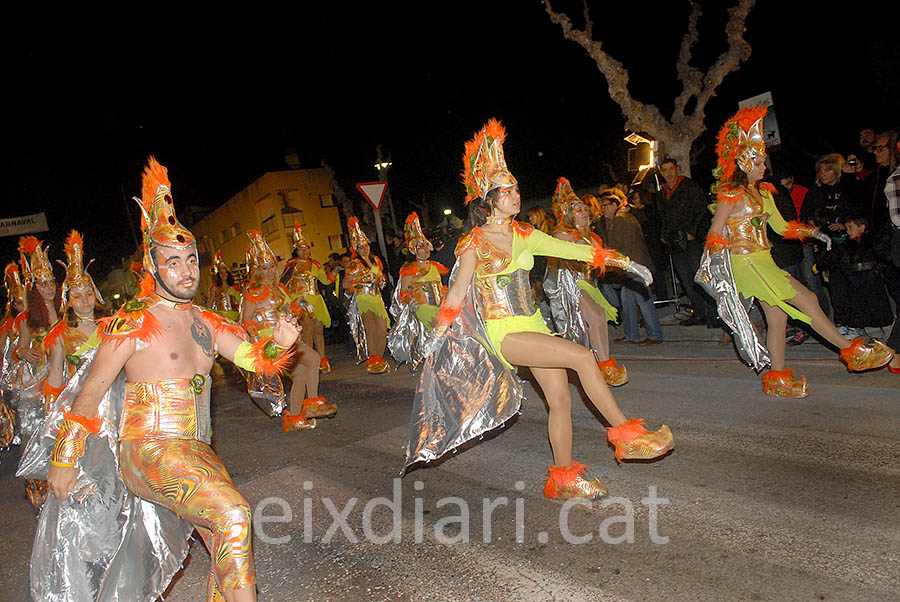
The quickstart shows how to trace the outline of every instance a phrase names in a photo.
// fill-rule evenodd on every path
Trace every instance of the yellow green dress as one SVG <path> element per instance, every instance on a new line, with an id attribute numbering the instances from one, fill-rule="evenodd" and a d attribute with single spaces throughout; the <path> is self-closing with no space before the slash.
<path id="1" fill-rule="evenodd" d="M 426 329 L 430 331 L 438 313 L 440 305 L 446 293 L 446 288 L 442 285 L 441 276 L 448 273 L 448 269 L 441 264 L 433 261 L 429 261 L 427 267 L 417 261 L 412 261 L 400 269 L 400 277 L 412 276 L 408 286 L 410 298 L 418 307 L 415 313 L 417 319 L 425 325 Z"/>
<path id="2" fill-rule="evenodd" d="M 770 190 L 760 187 L 761 203 L 749 195 L 743 195 L 744 207 L 739 213 L 729 216 L 725 230 L 736 288 L 745 298 L 754 297 L 770 305 L 779 307 L 791 317 L 810 324 L 812 318 L 786 302 L 795 296 L 796 292 L 791 284 L 788 273 L 778 267 L 772 258 L 766 229 L 767 225 L 782 236 L 788 229 L 788 222 L 780 215 Z"/>
<path id="3" fill-rule="evenodd" d="M 359 258 L 354 258 L 347 268 L 345 277 L 353 281 L 352 289 L 356 296 L 356 300 L 360 315 L 371 312 L 384 319 L 388 325 L 390 324 L 388 315 L 380 292 L 385 278 L 381 261 L 377 256 L 370 255 L 371 262 L 368 266 Z"/>
<path id="4" fill-rule="evenodd" d="M 494 246 L 484 235 L 480 227 L 475 227 L 459 241 L 456 251 L 457 257 L 470 250 L 474 250 L 476 257 L 476 266 L 474 278 L 474 291 L 486 332 L 494 351 L 507 367 L 513 367 L 503 356 L 501 350 L 503 340 L 509 333 L 532 332 L 552 335 L 539 311 L 534 307 L 528 275 L 534 264 L 534 255 L 542 255 L 593 263 L 595 247 L 556 239 L 528 224 L 512 221 L 513 239 L 511 256 Z"/>
<path id="5" fill-rule="evenodd" d="M 326 273 L 323 267 L 316 260 L 310 260 L 309 270 L 300 270 L 300 259 L 293 259 L 286 265 L 285 272 L 290 269 L 290 275 L 286 284 L 292 303 L 300 298 L 312 307 L 312 317 L 320 322 L 326 327 L 331 327 L 331 318 L 326 306 L 324 299 L 318 290 L 318 283 L 328 285 L 334 282 L 335 278 Z"/>

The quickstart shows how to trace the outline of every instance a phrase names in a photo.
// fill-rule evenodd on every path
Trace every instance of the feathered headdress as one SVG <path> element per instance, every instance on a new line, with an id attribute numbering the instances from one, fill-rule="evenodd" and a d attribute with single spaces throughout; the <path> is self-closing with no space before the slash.
<path id="1" fill-rule="evenodd" d="M 422 230 L 419 218 L 416 212 L 412 212 L 406 219 L 404 226 L 404 235 L 406 242 L 407 249 L 415 256 L 417 246 L 421 243 L 427 244 L 432 250 L 433 247 Z"/>
<path id="2" fill-rule="evenodd" d="M 15 263 L 9 263 L 4 270 L 4 285 L 6 290 L 7 304 L 7 311 L 10 311 L 14 301 L 18 301 L 23 308 L 25 304 L 26 293 L 21 278 L 19 270 Z"/>
<path id="3" fill-rule="evenodd" d="M 303 246 L 309 247 L 309 243 L 303 233 L 302 228 L 299 222 L 295 220 L 293 230 L 293 241 L 294 247 L 298 247 Z"/>
<path id="4" fill-rule="evenodd" d="M 150 251 L 155 246 L 162 246 L 177 249 L 184 249 L 196 243 L 194 235 L 179 222 L 175 214 L 170 184 L 166 169 L 151 155 L 142 175 L 142 198 L 134 198 L 140 207 L 142 215 L 141 224 L 144 245 L 143 264 L 146 271 L 152 275 L 158 271 L 153 261 Z"/>
<path id="5" fill-rule="evenodd" d="M 277 258 L 267 243 L 265 238 L 262 232 L 258 230 L 250 230 L 247 234 L 251 241 L 247 251 L 247 270 L 252 276 L 252 272 L 263 264 L 270 264 L 275 265 L 277 262 Z"/>
<path id="6" fill-rule="evenodd" d="M 103 304 L 103 299 L 92 278 L 87 272 L 90 262 L 85 267 L 83 256 L 83 237 L 77 230 L 72 230 L 67 238 L 64 248 L 66 256 L 66 262 L 58 261 L 66 270 L 66 276 L 61 289 L 62 302 L 64 307 L 68 305 L 68 292 L 74 288 L 88 288 L 93 289 L 97 303 Z"/>
<path id="7" fill-rule="evenodd" d="M 727 120 L 719 132 L 716 149 L 718 156 L 717 167 L 713 173 L 717 180 L 726 182 L 730 181 L 737 167 L 746 173 L 752 169 L 752 162 L 757 157 L 765 157 L 766 151 L 763 129 L 763 120 L 767 112 L 767 108 L 764 104 L 739 110 L 734 116 Z"/>
<path id="8" fill-rule="evenodd" d="M 230 271 L 223 259 L 223 255 L 220 249 L 216 254 L 213 261 L 212 272 L 215 275 L 223 274 L 226 275 L 230 273 Z"/>
<path id="9" fill-rule="evenodd" d="M 360 227 L 358 218 L 352 217 L 348 219 L 347 223 L 350 240 L 351 253 L 352 257 L 357 257 L 357 246 L 363 242 L 369 243 L 370 242 Z"/>
<path id="10" fill-rule="evenodd" d="M 552 201 L 552 209 L 555 217 L 558 224 L 563 224 L 568 213 L 574 203 L 582 201 L 574 192 L 570 183 L 566 178 L 560 177 L 557 181 L 557 186 L 554 193 Z"/>
<path id="11" fill-rule="evenodd" d="M 483 128 L 475 134 L 473 139 L 465 143 L 463 182 L 466 188 L 465 204 L 476 198 L 484 199 L 489 191 L 496 188 L 513 186 L 517 184 L 517 180 L 509 171 L 506 164 L 503 145 L 506 135 L 505 129 L 498 120 L 491 118 Z"/>
<path id="12" fill-rule="evenodd" d="M 22 264 L 22 271 L 25 285 L 29 287 L 38 282 L 54 281 L 55 280 L 50 262 L 48 258 L 47 253 L 42 247 L 42 243 L 35 236 L 22 236 L 19 241 L 20 260 Z"/>

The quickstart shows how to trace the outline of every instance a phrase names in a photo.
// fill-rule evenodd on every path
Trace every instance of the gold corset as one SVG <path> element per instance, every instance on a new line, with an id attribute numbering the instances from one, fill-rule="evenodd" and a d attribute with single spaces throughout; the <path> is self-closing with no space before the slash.
<path id="1" fill-rule="evenodd" d="M 532 315 L 536 310 L 533 300 L 528 271 L 520 269 L 511 273 L 497 276 L 490 276 L 476 277 L 474 282 L 476 296 L 481 306 L 484 319 L 497 319 L 520 315 Z"/>
<path id="2" fill-rule="evenodd" d="M 750 196 L 745 196 L 745 209 L 739 214 L 729 217 L 726 224 L 729 252 L 736 254 L 747 254 L 769 249 L 770 245 L 767 236 L 767 222 L 769 214 L 763 212 L 762 205 Z"/>
<path id="3" fill-rule="evenodd" d="M 208 375 L 196 375 L 192 378 L 171 379 L 147 382 L 125 382 L 125 398 L 119 430 L 119 440 L 131 439 L 158 438 L 196 439 L 207 443 L 211 442 L 211 431 L 209 398 L 210 388 L 210 379 Z"/>
<path id="4" fill-rule="evenodd" d="M 420 306 L 425 305 L 440 306 L 443 299 L 442 285 L 440 281 L 415 281 L 410 283 L 409 287 L 413 300 Z"/>
<path id="5" fill-rule="evenodd" d="M 511 257 L 501 251 L 495 246 L 482 234 L 478 231 L 478 235 L 474 237 L 474 248 L 476 255 L 476 274 L 495 274 L 504 270 L 511 264 Z"/>
<path id="6" fill-rule="evenodd" d="M 295 270 L 287 284 L 288 290 L 291 295 L 314 295 L 318 293 L 317 286 L 318 279 L 310 272 L 299 272 Z"/>
<path id="7" fill-rule="evenodd" d="M 212 291 L 210 303 L 210 309 L 217 311 L 234 311 L 237 309 L 234 305 L 232 297 L 227 294 L 226 290 L 217 288 Z"/>
<path id="8" fill-rule="evenodd" d="M 257 329 L 273 328 L 278 321 L 282 306 L 288 302 L 281 289 L 277 287 L 273 287 L 270 294 L 264 299 L 258 302 L 258 305 L 253 314 L 249 319 L 257 325 Z"/>

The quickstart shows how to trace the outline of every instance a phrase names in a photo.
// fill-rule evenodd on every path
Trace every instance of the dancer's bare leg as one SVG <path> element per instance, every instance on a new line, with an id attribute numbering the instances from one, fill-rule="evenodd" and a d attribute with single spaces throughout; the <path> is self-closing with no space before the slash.
<path id="1" fill-rule="evenodd" d="M 300 321 L 300 324 L 302 328 L 301 337 L 305 345 L 310 346 L 313 344 L 314 332 L 314 321 L 312 317 L 304 314 Z"/>
<path id="2" fill-rule="evenodd" d="M 548 433 L 553 454 L 555 466 L 570 467 L 572 462 L 572 445 L 573 435 L 571 415 L 571 398 L 566 370 L 557 368 L 542 368 L 532 367 L 531 371 L 538 383 L 543 393 L 549 409 Z"/>
<path id="3" fill-rule="evenodd" d="M 767 324 L 767 346 L 770 357 L 771 369 L 774 371 L 783 371 L 785 368 L 785 360 L 786 340 L 784 335 L 787 319 L 787 315 L 783 310 L 776 306 L 772 306 L 765 302 L 760 301 L 764 312 Z"/>
<path id="4" fill-rule="evenodd" d="M 322 357 L 326 357 L 324 337 L 324 326 L 322 322 L 314 319 L 313 321 L 315 348 L 318 354 Z"/>
<path id="5" fill-rule="evenodd" d="M 501 352 L 511 364 L 539 368 L 568 368 L 576 371 L 584 389 L 593 404 L 611 426 L 615 427 L 625 422 L 626 418 L 614 399 L 590 350 L 582 346 L 567 340 L 540 333 L 528 332 L 519 332 L 506 335 L 501 344 Z"/>
<path id="6" fill-rule="evenodd" d="M 220 591 L 227 602 L 256 602 L 257 600 L 255 585 L 243 589 L 228 591 L 220 590 Z"/>
<path id="7" fill-rule="evenodd" d="M 372 312 L 365 312 L 363 315 L 363 320 L 366 331 L 368 350 L 370 356 L 375 355 L 383 357 L 386 346 L 386 333 L 387 329 L 385 320 Z"/>
<path id="8" fill-rule="evenodd" d="M 850 347 L 850 341 L 843 336 L 822 310 L 815 295 L 793 277 L 789 276 L 792 286 L 796 292 L 795 296 L 787 301 L 792 305 L 807 315 L 812 319 L 811 325 L 816 332 L 841 350 Z"/>
<path id="9" fill-rule="evenodd" d="M 293 382 L 290 393 L 290 415 L 296 415 L 301 412 L 304 398 L 318 397 L 319 369 L 320 356 L 308 345 L 299 340 L 295 345 L 296 363 L 291 372 Z"/>
<path id="10" fill-rule="evenodd" d="M 596 351 L 598 361 L 605 361 L 609 359 L 609 342 L 607 316 L 604 308 L 593 301 L 587 293 L 583 291 L 581 291 L 579 305 L 582 315 L 584 321 L 588 327 L 590 343 L 593 350 Z"/>

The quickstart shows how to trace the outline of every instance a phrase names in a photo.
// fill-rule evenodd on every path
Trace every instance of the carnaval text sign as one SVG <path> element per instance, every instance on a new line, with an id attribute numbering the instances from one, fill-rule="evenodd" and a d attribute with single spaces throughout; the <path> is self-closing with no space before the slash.
<path id="1" fill-rule="evenodd" d="M 767 148 L 775 147 L 781 144 L 780 134 L 775 113 L 774 102 L 771 92 L 766 92 L 741 101 L 738 104 L 741 109 L 759 105 L 765 105 L 768 109 L 763 122 L 763 131 Z"/>
<path id="2" fill-rule="evenodd" d="M 5 236 L 9 236 L 48 231 L 48 227 L 45 212 L 25 216 L 6 218 L 0 218 L 0 237 Z"/>

